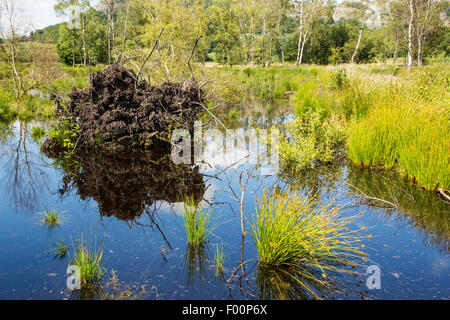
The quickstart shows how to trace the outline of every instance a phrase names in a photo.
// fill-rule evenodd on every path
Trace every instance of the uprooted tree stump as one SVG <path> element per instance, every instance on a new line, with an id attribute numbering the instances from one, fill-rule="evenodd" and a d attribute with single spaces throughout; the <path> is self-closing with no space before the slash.
<path id="1" fill-rule="evenodd" d="M 81 90 L 73 88 L 69 96 L 69 100 L 65 105 L 59 104 L 57 110 L 63 118 L 80 128 L 77 136 L 76 147 L 90 147 L 99 145 L 129 147 L 149 147 L 157 141 L 168 141 L 171 131 L 176 128 L 181 128 L 191 130 L 198 115 L 203 109 L 203 94 L 197 82 L 192 78 L 180 83 L 173 83 L 165 82 L 158 86 L 152 86 L 144 81 L 138 82 L 133 71 L 115 63 L 103 71 L 91 75 L 90 84 L 88 88 Z M 50 137 L 43 145 L 43 150 L 55 149 L 55 142 Z"/>

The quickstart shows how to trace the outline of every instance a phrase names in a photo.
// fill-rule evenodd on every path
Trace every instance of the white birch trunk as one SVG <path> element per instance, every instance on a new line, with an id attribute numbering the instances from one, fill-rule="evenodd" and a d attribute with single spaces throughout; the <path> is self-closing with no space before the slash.
<path id="1" fill-rule="evenodd" d="M 410 18 L 408 24 L 408 44 L 407 63 L 408 69 L 410 69 L 412 65 L 412 54 L 413 46 L 412 42 L 414 17 L 414 11 L 413 0 L 409 0 Z"/>
<path id="2" fill-rule="evenodd" d="M 353 65 L 354 61 L 354 60 L 356 56 L 357 55 L 361 40 L 362 36 L 363 29 L 364 27 L 364 23 L 363 23 L 360 29 L 359 34 L 358 41 L 354 52 L 351 59 L 351 62 Z"/>

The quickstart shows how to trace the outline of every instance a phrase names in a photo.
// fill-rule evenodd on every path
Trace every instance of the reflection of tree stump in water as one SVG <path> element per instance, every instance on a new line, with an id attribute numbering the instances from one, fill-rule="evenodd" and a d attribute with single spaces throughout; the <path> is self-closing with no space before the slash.
<path id="1" fill-rule="evenodd" d="M 69 167 L 68 163 L 64 161 L 60 162 L 66 173 L 64 180 L 64 188 L 59 192 L 63 194 L 75 187 L 82 200 L 91 198 L 98 202 L 99 210 L 102 216 L 114 216 L 122 220 L 134 220 L 142 215 L 146 206 L 152 205 L 154 201 L 162 200 L 171 203 L 179 202 L 187 195 L 192 196 L 197 203 L 202 200 L 205 189 L 203 177 L 199 172 L 198 167 L 193 168 L 187 165 L 176 165 L 171 161 L 169 152 L 131 151 L 110 154 L 106 154 L 93 150 L 80 150 L 70 159 L 71 163 L 76 163 L 75 169 Z"/>

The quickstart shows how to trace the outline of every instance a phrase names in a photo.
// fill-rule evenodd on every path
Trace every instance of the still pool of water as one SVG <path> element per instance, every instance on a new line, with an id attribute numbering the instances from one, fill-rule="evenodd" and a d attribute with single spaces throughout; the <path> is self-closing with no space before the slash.
<path id="1" fill-rule="evenodd" d="M 226 169 L 227 165 L 192 167 L 174 165 L 166 154 L 160 152 L 109 154 L 87 152 L 68 162 L 56 162 L 42 154 L 30 134 L 33 123 L 14 122 L 0 126 L 0 299 L 68 299 L 102 297 L 101 293 L 70 293 L 66 285 L 67 260 L 57 259 L 51 251 L 55 242 L 62 238 L 70 246 L 81 233 L 104 240 L 103 264 L 108 270 L 103 291 L 116 297 L 127 292 L 140 299 L 299 299 L 311 297 L 298 284 L 275 273 L 261 271 L 254 260 L 258 254 L 249 233 L 241 237 L 239 196 L 241 191 L 237 181 L 240 172 L 249 173 L 250 169 L 244 166 L 236 166 Z M 373 238 L 364 240 L 365 250 L 369 255 L 368 265 L 378 265 L 381 271 L 381 288 L 369 290 L 366 285 L 366 267 L 355 268 L 352 275 L 336 275 L 339 286 L 333 290 L 321 289 L 321 295 L 328 299 L 450 299 L 449 208 L 436 194 L 427 193 L 395 176 L 386 173 L 361 171 L 344 164 L 325 170 L 314 170 L 296 179 L 255 174 L 250 180 L 246 190 L 244 209 L 249 217 L 255 210 L 255 200 L 262 195 L 265 186 L 277 185 L 282 188 L 321 195 L 324 200 L 333 198 L 348 216 L 365 212 L 354 224 L 355 228 L 367 227 Z M 179 200 L 186 193 L 206 205 L 214 205 L 214 215 L 217 225 L 206 247 L 198 251 L 189 250 L 184 233 Z M 62 223 L 53 229 L 41 224 L 39 212 L 54 208 L 63 214 Z M 224 274 L 217 275 L 214 266 L 215 245 L 223 245 L 225 254 Z M 236 269 L 242 261 L 248 261 L 243 269 Z"/>

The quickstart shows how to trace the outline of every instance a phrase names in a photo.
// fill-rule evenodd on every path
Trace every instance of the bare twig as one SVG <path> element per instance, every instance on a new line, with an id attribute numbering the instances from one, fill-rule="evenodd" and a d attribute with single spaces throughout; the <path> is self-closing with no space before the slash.
<path id="1" fill-rule="evenodd" d="M 241 217 L 241 228 L 242 236 L 245 236 L 244 223 L 244 202 L 246 190 L 247 186 L 251 176 L 252 175 L 248 174 L 247 177 L 246 181 L 244 185 L 242 183 L 242 175 L 243 173 L 242 170 L 239 176 L 239 185 L 241 189 L 240 207 Z"/>
<path id="2" fill-rule="evenodd" d="M 374 201 L 378 201 L 387 204 L 393 208 L 396 208 L 397 210 L 398 206 L 397 205 L 389 201 L 382 199 L 374 197 L 369 196 L 355 186 L 347 182 L 345 183 L 356 190 L 367 200 L 368 200 L 372 205 Z"/>
<path id="3" fill-rule="evenodd" d="M 162 28 L 155 42 L 151 51 L 148 55 L 146 59 L 144 61 L 140 69 L 137 74 L 136 79 L 136 87 L 139 81 L 139 78 L 147 62 L 153 53 L 157 45 L 162 34 L 164 30 L 164 28 Z"/>
<path id="4" fill-rule="evenodd" d="M 139 56 L 134 56 L 125 58 L 122 62 L 122 66 L 123 65 L 129 61 L 135 59 L 141 58 L 143 56 L 141 55 L 137 55 Z"/>

